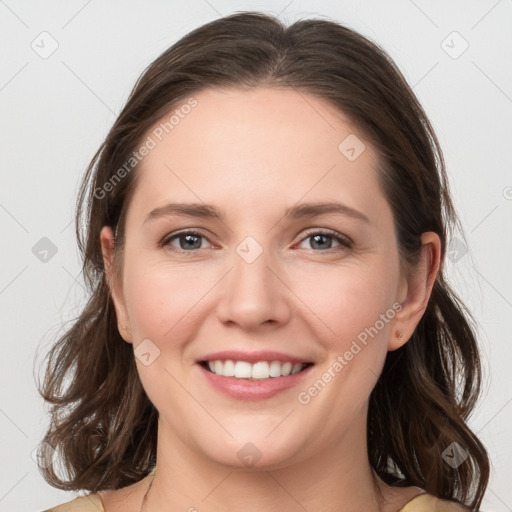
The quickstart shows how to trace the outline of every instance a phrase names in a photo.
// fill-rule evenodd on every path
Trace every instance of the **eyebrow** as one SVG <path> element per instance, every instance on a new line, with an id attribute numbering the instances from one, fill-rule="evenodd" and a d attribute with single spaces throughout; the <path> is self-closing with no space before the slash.
<path id="1" fill-rule="evenodd" d="M 146 216 L 143 224 L 156 220 L 160 218 L 174 215 L 192 217 L 209 218 L 224 221 L 225 217 L 224 213 L 215 206 L 202 203 L 169 203 L 165 205 L 154 209 Z M 323 202 L 321 203 L 302 203 L 291 207 L 286 210 L 284 218 L 294 218 L 313 217 L 328 214 L 339 214 L 359 220 L 363 221 L 370 224 L 368 217 L 361 212 L 355 209 L 339 203 L 331 202 Z"/>

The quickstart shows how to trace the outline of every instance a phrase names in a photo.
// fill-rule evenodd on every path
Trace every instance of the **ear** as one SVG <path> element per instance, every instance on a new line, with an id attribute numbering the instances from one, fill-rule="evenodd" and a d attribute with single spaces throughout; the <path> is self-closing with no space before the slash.
<path id="1" fill-rule="evenodd" d="M 421 237 L 422 246 L 420 260 L 417 267 L 411 271 L 409 276 L 405 277 L 400 292 L 402 309 L 396 314 L 394 328 L 395 332 L 391 333 L 388 343 L 388 350 L 392 351 L 398 349 L 406 343 L 413 333 L 424 313 L 431 295 L 432 289 L 440 268 L 441 258 L 441 242 L 439 236 L 433 232 L 424 232 Z"/>
<path id="2" fill-rule="evenodd" d="M 132 339 L 130 325 L 122 291 L 122 287 L 115 275 L 113 263 L 115 250 L 115 240 L 113 230 L 108 226 L 104 226 L 100 233 L 100 240 L 104 265 L 107 281 L 115 308 L 118 325 L 118 329 L 121 336 L 125 341 L 131 343 Z"/>

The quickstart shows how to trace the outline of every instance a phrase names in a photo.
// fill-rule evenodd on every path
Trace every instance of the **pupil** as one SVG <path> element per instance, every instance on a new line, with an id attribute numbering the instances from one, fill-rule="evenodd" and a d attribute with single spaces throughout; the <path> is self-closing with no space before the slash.
<path id="1" fill-rule="evenodd" d="M 181 248 L 200 248 L 201 243 L 197 244 L 197 242 L 200 238 L 199 236 L 195 235 L 189 235 L 191 234 L 183 236 L 182 241 L 184 237 L 185 241 L 186 239 L 186 247 L 183 247 L 183 243 Z M 194 245 L 194 238 L 196 242 Z"/>
<path id="2" fill-rule="evenodd" d="M 328 238 L 331 238 L 325 235 L 316 235 L 312 237 L 314 241 L 312 245 L 314 246 L 318 241 L 319 239 L 323 239 L 324 241 Z M 324 242 L 323 246 L 321 243 L 319 246 L 319 248 L 325 248 L 326 246 Z M 330 244 L 326 244 L 329 246 L 326 248 L 330 248 Z"/>

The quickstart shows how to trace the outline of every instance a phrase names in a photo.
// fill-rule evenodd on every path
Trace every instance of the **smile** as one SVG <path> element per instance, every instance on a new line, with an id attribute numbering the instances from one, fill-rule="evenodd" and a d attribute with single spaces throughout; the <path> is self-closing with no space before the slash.
<path id="1" fill-rule="evenodd" d="M 232 377 L 236 379 L 257 380 L 262 380 L 272 378 L 285 377 L 299 373 L 312 364 L 310 363 L 299 363 L 276 361 L 259 361 L 252 364 L 246 361 L 222 360 L 212 360 L 210 361 L 204 361 L 201 363 L 204 368 L 217 375 L 225 377 Z"/>

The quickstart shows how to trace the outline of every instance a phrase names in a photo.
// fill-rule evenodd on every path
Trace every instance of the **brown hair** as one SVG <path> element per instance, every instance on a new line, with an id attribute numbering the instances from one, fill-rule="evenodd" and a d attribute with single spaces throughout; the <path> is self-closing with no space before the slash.
<path id="1" fill-rule="evenodd" d="M 378 177 L 393 212 L 399 250 L 404 269 L 413 269 L 421 247 L 420 234 L 434 230 L 441 238 L 443 262 L 449 230 L 461 227 L 449 195 L 442 153 L 429 120 L 397 67 L 381 48 L 354 31 L 335 22 L 316 19 L 301 20 L 287 27 L 274 17 L 256 13 L 238 13 L 207 24 L 189 33 L 157 58 L 141 75 L 120 115 L 88 167 L 81 186 L 77 205 L 76 230 L 90 297 L 82 313 L 49 353 L 41 394 L 51 405 L 51 422 L 39 455 L 47 459 L 41 470 L 49 483 L 64 490 L 120 488 L 144 478 L 155 464 L 158 414 L 140 384 L 132 347 L 121 339 L 104 269 L 99 234 L 103 225 L 111 226 L 116 231 L 116 260 L 119 264 L 123 243 L 125 214 L 136 185 L 137 166 L 111 187 L 105 186 L 134 155 L 148 130 L 177 104 L 208 87 L 287 87 L 324 98 L 348 116 L 379 154 Z M 398 350 L 388 353 L 383 371 L 370 397 L 367 434 L 370 464 L 379 476 L 390 485 L 415 485 L 440 498 L 460 501 L 478 510 L 490 475 L 487 451 L 466 423 L 480 392 L 481 368 L 472 317 L 445 279 L 442 264 L 426 310 L 410 340 Z M 445 462 L 441 453 L 456 441 L 469 455 L 456 469 Z M 66 476 L 58 476 L 56 464 L 50 462 L 52 448 L 58 451 Z"/>

